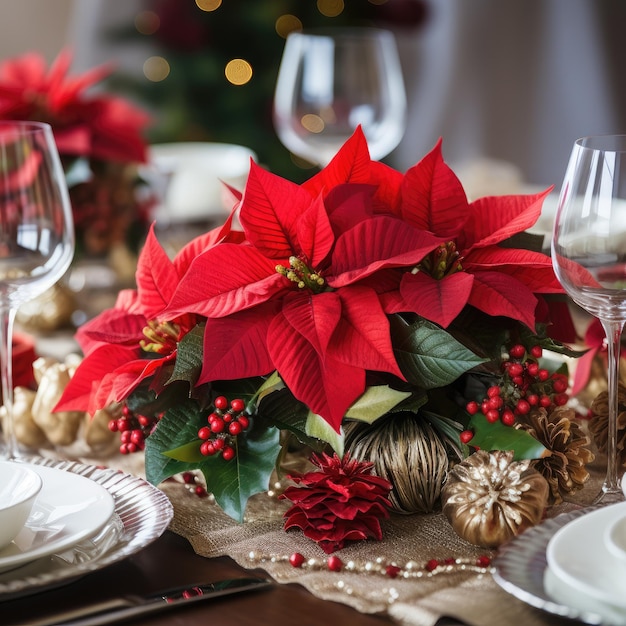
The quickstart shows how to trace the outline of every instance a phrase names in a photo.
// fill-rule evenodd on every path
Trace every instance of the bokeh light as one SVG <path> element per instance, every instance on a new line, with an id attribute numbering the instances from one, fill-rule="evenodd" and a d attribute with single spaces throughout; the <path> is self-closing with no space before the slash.
<path id="1" fill-rule="evenodd" d="M 243 59 L 233 59 L 228 62 L 225 68 L 225 75 L 227 80 L 234 85 L 243 85 L 247 83 L 251 80 L 253 72 L 250 63 Z"/>
<path id="2" fill-rule="evenodd" d="M 306 114 L 300 120 L 301 124 L 304 128 L 310 132 L 315 133 L 320 133 L 324 130 L 325 126 L 325 122 L 320 116 L 313 114 Z"/>
<path id="3" fill-rule="evenodd" d="M 275 21 L 275 29 L 278 35 L 285 38 L 292 32 L 297 31 L 301 31 L 303 28 L 303 24 L 299 18 L 291 14 L 283 14 Z"/>
<path id="4" fill-rule="evenodd" d="M 222 0 L 195 0 L 197 7 L 203 11 L 207 12 L 211 12 L 216 10 L 222 5 Z"/>
<path id="5" fill-rule="evenodd" d="M 317 7 L 320 13 L 327 17 L 336 17 L 342 13 L 345 7 L 343 0 L 317 0 Z"/>
<path id="6" fill-rule="evenodd" d="M 147 79 L 153 82 L 159 82 L 166 79 L 170 72 L 170 66 L 168 62 L 164 57 L 158 56 L 154 56 L 147 58 L 143 65 L 143 72 Z"/>
<path id="7" fill-rule="evenodd" d="M 159 29 L 160 23 L 160 17 L 153 11 L 145 10 L 138 13 L 135 17 L 134 24 L 137 31 L 143 35 L 152 35 Z"/>

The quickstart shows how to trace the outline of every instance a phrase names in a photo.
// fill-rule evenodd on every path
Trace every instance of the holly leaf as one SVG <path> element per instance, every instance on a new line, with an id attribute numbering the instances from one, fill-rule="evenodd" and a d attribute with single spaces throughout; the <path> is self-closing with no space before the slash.
<path id="1" fill-rule="evenodd" d="M 505 425 L 500 422 L 490 423 L 482 413 L 478 412 L 470 418 L 469 427 L 474 433 L 469 445 L 488 451 L 497 450 L 514 452 L 514 460 L 535 459 L 551 456 L 551 451 L 533 437 L 526 431 Z"/>
<path id="2" fill-rule="evenodd" d="M 252 420 L 250 429 L 233 440 L 236 453 L 233 459 L 225 461 L 220 454 L 208 458 L 199 452 L 200 444 L 197 433 L 204 416 L 194 401 L 190 400 L 168 410 L 146 442 L 146 476 L 151 483 L 156 485 L 175 474 L 198 468 L 204 475 L 208 491 L 212 493 L 222 510 L 238 522 L 242 522 L 248 499 L 253 495 L 267 490 L 280 448 L 279 430 L 261 423 L 256 418 Z"/>
<path id="3" fill-rule="evenodd" d="M 487 361 L 470 351 L 447 332 L 438 326 L 424 319 L 420 319 L 411 325 L 401 317 L 396 315 L 390 317 L 391 335 L 394 340 L 394 353 L 401 370 L 408 382 L 424 389 L 432 389 L 450 384 L 466 372 Z"/>
<path id="4" fill-rule="evenodd" d="M 344 449 L 345 437 L 343 428 L 341 425 L 339 433 L 330 426 L 327 421 L 317 414 L 313 412 L 309 412 L 306 423 L 306 434 L 311 437 L 327 442 L 339 457 L 343 457 L 344 453 Z"/>

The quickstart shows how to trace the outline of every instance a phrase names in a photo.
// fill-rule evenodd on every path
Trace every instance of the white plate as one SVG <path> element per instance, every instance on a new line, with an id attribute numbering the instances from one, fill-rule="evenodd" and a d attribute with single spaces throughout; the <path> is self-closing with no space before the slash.
<path id="1" fill-rule="evenodd" d="M 42 488 L 24 526 L 11 543 L 0 551 L 0 573 L 32 561 L 64 550 L 98 533 L 111 518 L 114 512 L 114 502 L 112 496 L 101 486 L 85 477 L 54 468 L 28 464 L 24 464 L 39 474 L 43 482 Z"/>
<path id="2" fill-rule="evenodd" d="M 568 523 L 554 535 L 548 544 L 546 558 L 549 568 L 557 578 L 574 590 L 595 600 L 626 611 L 626 577 L 614 561 L 614 557 L 610 553 L 604 540 L 606 530 L 609 524 L 626 515 L 626 501 L 601 508 Z"/>
<path id="3" fill-rule="evenodd" d="M 50 589 L 122 560 L 148 545 L 163 534 L 173 516 L 173 507 L 164 493 L 143 479 L 117 470 L 98 467 L 75 462 L 38 458 L 33 463 L 85 477 L 104 488 L 114 499 L 115 513 L 97 536 L 77 544 L 63 553 L 48 556 L 24 565 L 18 569 L 0 574 L 0 601 L 5 601 Z"/>

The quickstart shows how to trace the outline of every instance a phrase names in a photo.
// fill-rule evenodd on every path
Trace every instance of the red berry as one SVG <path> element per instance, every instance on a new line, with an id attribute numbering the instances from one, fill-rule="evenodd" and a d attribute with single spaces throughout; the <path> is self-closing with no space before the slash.
<path id="1" fill-rule="evenodd" d="M 392 564 L 385 566 L 385 575 L 392 579 L 397 577 L 401 570 L 398 566 Z"/>
<path id="2" fill-rule="evenodd" d="M 123 432 L 131 429 L 131 427 L 130 420 L 123 418 L 119 418 L 117 421 L 117 428 L 119 432 Z"/>
<path id="3" fill-rule="evenodd" d="M 241 433 L 242 429 L 243 430 L 241 425 L 238 421 L 234 421 L 230 423 L 228 427 L 228 431 L 231 435 L 236 436 Z"/>
<path id="4" fill-rule="evenodd" d="M 528 414 L 531 408 L 531 406 L 527 400 L 521 399 L 519 400 L 518 400 L 515 408 L 518 413 L 523 415 Z"/>
<path id="5" fill-rule="evenodd" d="M 494 396 L 489 399 L 488 404 L 490 409 L 497 409 L 501 408 L 504 404 L 504 401 L 502 397 L 498 396 Z"/>
<path id="6" fill-rule="evenodd" d="M 301 553 L 297 552 L 294 553 L 289 556 L 289 561 L 292 566 L 296 568 L 300 568 L 303 564 L 305 560 L 305 558 Z"/>
<path id="7" fill-rule="evenodd" d="M 199 485 L 195 487 L 195 494 L 200 497 L 205 497 L 208 495 L 206 489 L 201 485 Z"/>
<path id="8" fill-rule="evenodd" d="M 472 439 L 474 435 L 473 431 L 469 430 L 465 430 L 460 433 L 459 437 L 462 443 L 467 444 Z"/>
<path id="9" fill-rule="evenodd" d="M 524 383 L 524 380 L 522 376 L 515 376 L 511 379 L 514 384 L 519 387 L 522 387 Z"/>
<path id="10" fill-rule="evenodd" d="M 132 412 L 127 405 L 123 405 L 122 410 L 122 414 L 125 418 L 132 417 Z"/>
<path id="11" fill-rule="evenodd" d="M 205 456 L 209 456 L 214 455 L 216 451 L 212 442 L 210 441 L 205 441 L 200 445 L 200 450 L 201 454 Z"/>
<path id="12" fill-rule="evenodd" d="M 242 430 L 246 430 L 249 426 L 249 419 L 248 417 L 244 415 L 240 415 L 238 418 L 238 423 L 242 426 Z"/>
<path id="13" fill-rule="evenodd" d="M 548 370 L 544 369 L 540 369 L 537 375 L 537 376 L 541 382 L 548 380 L 549 377 L 550 379 L 550 374 Z"/>
<path id="14" fill-rule="evenodd" d="M 142 444 L 144 440 L 144 435 L 142 431 L 138 429 L 134 429 L 136 430 L 131 431 L 130 440 L 130 442 L 138 446 Z"/>
<path id="15" fill-rule="evenodd" d="M 510 348 L 509 353 L 510 357 L 518 359 L 520 359 L 524 356 L 526 351 L 524 346 L 520 344 L 515 344 Z"/>
<path id="16" fill-rule="evenodd" d="M 220 396 L 215 399 L 214 404 L 215 408 L 221 410 L 226 410 L 228 406 L 228 402 L 227 398 L 223 396 Z"/>
<path id="17" fill-rule="evenodd" d="M 235 454 L 235 450 L 230 446 L 224 446 L 222 453 L 222 456 L 224 460 L 228 461 L 234 458 Z"/>
<path id="18" fill-rule="evenodd" d="M 426 563 L 425 568 L 427 571 L 431 572 L 436 569 L 439 565 L 439 561 L 435 559 L 431 559 Z"/>
<path id="19" fill-rule="evenodd" d="M 548 408 L 552 405 L 552 401 L 550 397 L 546 395 L 542 395 L 539 400 L 539 404 L 541 407 Z"/>
<path id="20" fill-rule="evenodd" d="M 184 472 L 182 475 L 183 480 L 185 484 L 191 484 L 195 481 L 195 477 L 193 473 L 191 472 Z"/>
<path id="21" fill-rule="evenodd" d="M 539 396 L 536 394 L 529 394 L 526 398 L 527 402 L 532 406 L 536 406 L 539 402 Z"/>
<path id="22" fill-rule="evenodd" d="M 485 415 L 485 416 L 488 422 L 493 423 L 497 422 L 500 418 L 500 414 L 498 410 L 494 409 L 489 409 Z"/>
<path id="23" fill-rule="evenodd" d="M 224 431 L 225 425 L 224 420 L 220 418 L 216 418 L 218 419 L 213 420 L 210 426 L 210 430 L 214 433 L 220 433 Z"/>
<path id="24" fill-rule="evenodd" d="M 207 420 L 207 422 L 210 424 L 214 421 L 218 419 L 221 419 L 221 416 L 214 412 L 208 415 Z"/>
<path id="25" fill-rule="evenodd" d="M 234 412 L 238 413 L 244 410 L 245 408 L 245 404 L 243 400 L 241 399 L 233 399 L 230 404 L 231 408 Z"/>
<path id="26" fill-rule="evenodd" d="M 141 426 L 145 427 L 149 426 L 152 422 L 152 420 L 149 416 L 140 415 L 136 418 Z"/>
<path id="27" fill-rule="evenodd" d="M 225 444 L 225 440 L 221 437 L 217 437 L 217 438 L 213 440 L 213 446 L 216 451 L 222 450 L 224 448 Z"/>
<path id="28" fill-rule="evenodd" d="M 198 437 L 203 440 L 207 440 L 210 439 L 212 432 L 210 428 L 206 426 L 201 428 L 200 428 L 198 432 Z"/>
<path id="29" fill-rule="evenodd" d="M 342 560 L 337 556 L 333 555 L 328 558 L 327 564 L 329 570 L 337 572 L 341 571 L 343 564 Z"/>
<path id="30" fill-rule="evenodd" d="M 466 408 L 467 412 L 472 415 L 476 414 L 478 411 L 479 407 L 477 402 L 475 401 L 471 401 L 467 403 Z"/>
<path id="31" fill-rule="evenodd" d="M 555 377 L 553 381 L 553 390 L 557 393 L 562 393 L 566 391 L 569 386 L 567 380 L 561 377 Z"/>
<path id="32" fill-rule="evenodd" d="M 512 363 L 508 369 L 509 374 L 511 377 L 520 376 L 523 374 L 524 370 L 523 366 L 519 363 Z"/>
<path id="33" fill-rule="evenodd" d="M 488 556 L 484 555 L 477 558 L 476 564 L 477 566 L 486 568 L 487 566 L 488 568 L 491 563 L 491 558 Z"/>
<path id="34" fill-rule="evenodd" d="M 499 386 L 492 386 L 487 389 L 487 394 L 488 398 L 493 398 L 497 396 L 500 396 L 501 391 Z"/>
<path id="35" fill-rule="evenodd" d="M 542 355 L 543 351 L 541 346 L 537 345 L 531 347 L 530 351 L 531 355 L 535 358 L 540 358 Z"/>
<path id="36" fill-rule="evenodd" d="M 530 376 L 535 377 L 537 377 L 540 368 L 539 367 L 538 363 L 534 362 L 530 362 L 527 366 L 527 372 Z"/>
<path id="37" fill-rule="evenodd" d="M 507 426 L 513 426 L 515 422 L 515 416 L 513 412 L 509 410 L 507 410 L 503 412 L 501 419 L 502 423 Z"/>
<path id="38" fill-rule="evenodd" d="M 113 419 L 108 422 L 108 429 L 112 432 L 116 432 L 118 431 L 118 427 L 117 420 Z"/>
<path id="39" fill-rule="evenodd" d="M 569 400 L 569 396 L 567 394 L 561 393 L 555 395 L 554 400 L 555 405 L 559 406 L 563 406 L 567 404 Z"/>
<path id="40" fill-rule="evenodd" d="M 230 413 L 225 413 L 223 417 L 223 421 L 226 423 L 228 423 L 232 422 L 233 418 L 233 414 L 229 412 Z"/>
<path id="41" fill-rule="evenodd" d="M 129 443 L 130 441 L 131 436 L 131 432 L 130 430 L 126 430 L 121 433 L 120 437 L 120 441 L 123 443 Z"/>

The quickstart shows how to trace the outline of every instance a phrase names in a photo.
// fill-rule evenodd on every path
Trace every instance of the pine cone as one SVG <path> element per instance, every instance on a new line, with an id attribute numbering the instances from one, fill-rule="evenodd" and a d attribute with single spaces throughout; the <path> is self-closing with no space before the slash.
<path id="1" fill-rule="evenodd" d="M 589 430 L 599 451 L 605 454 L 607 449 L 608 429 L 608 392 L 604 391 L 599 393 L 592 403 L 590 409 L 593 415 L 589 423 Z M 626 387 L 620 383 L 618 385 L 618 406 L 617 429 L 617 452 L 619 461 L 622 466 L 626 467 Z"/>
<path id="2" fill-rule="evenodd" d="M 371 538 L 382 540 L 382 533 L 379 518 L 388 517 L 391 504 L 387 499 L 392 485 L 386 480 L 371 473 L 373 464 L 350 459 L 347 455 L 341 460 L 336 454 L 332 456 L 324 454 L 312 456 L 311 460 L 320 470 L 288 476 L 301 486 L 287 488 L 282 496 L 294 503 L 284 515 L 286 520 L 283 528 L 299 527 L 305 536 L 317 542 L 326 553 L 331 553 L 344 547 L 346 542 Z"/>
<path id="3" fill-rule="evenodd" d="M 575 419 L 575 411 L 566 407 L 558 407 L 549 412 L 545 408 L 535 409 L 525 416 L 525 422 L 517 426 L 527 431 L 550 451 L 551 455 L 532 461 L 533 467 L 546 478 L 550 488 L 550 503 L 555 504 L 562 503 L 564 495 L 570 494 L 582 488 L 590 476 L 585 466 L 594 459 L 593 453 L 586 446 L 591 442 Z"/>

